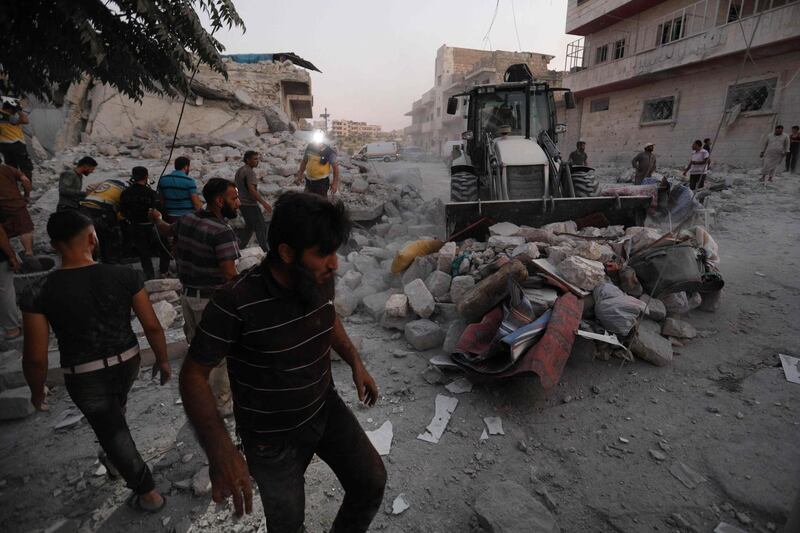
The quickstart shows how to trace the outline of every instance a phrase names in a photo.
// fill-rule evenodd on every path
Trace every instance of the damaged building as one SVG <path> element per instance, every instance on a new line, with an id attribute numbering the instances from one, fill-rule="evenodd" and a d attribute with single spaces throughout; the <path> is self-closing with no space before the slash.
<path id="1" fill-rule="evenodd" d="M 411 117 L 412 124 L 404 129 L 408 144 L 418 146 L 432 153 L 443 155 L 443 150 L 447 149 L 446 141 L 461 140 L 461 133 L 466 130 L 466 119 L 460 115 L 448 115 L 445 109 L 448 98 L 464 91 L 473 85 L 500 83 L 506 70 L 511 64 L 526 63 L 536 79 L 551 81 L 557 86 L 561 74 L 548 70 L 548 65 L 554 56 L 532 52 L 523 52 L 491 51 L 454 47 L 443 45 L 437 51 L 434 74 L 434 86 L 423 94 L 421 98 L 413 102 L 412 109 L 405 115 Z"/>
<path id="2" fill-rule="evenodd" d="M 309 70 L 317 70 L 314 65 L 293 54 L 241 54 L 224 58 L 228 79 L 203 64 L 190 84 L 191 88 L 181 125 L 181 135 L 207 135 L 236 138 L 306 126 L 305 120 L 312 118 L 313 98 Z M 107 85 L 86 78 L 74 85 L 54 104 L 32 100 L 29 105 L 31 111 L 30 140 L 40 157 L 54 153 L 81 142 L 95 142 L 133 137 L 136 131 L 164 134 L 175 132 L 184 97 L 170 97 L 147 93 L 139 103 Z"/>
<path id="3" fill-rule="evenodd" d="M 800 64 L 800 3 L 796 0 L 569 0 L 565 33 L 582 36 L 568 45 L 564 85 L 573 90 L 578 106 L 567 114 L 568 146 L 581 139 L 587 142 L 592 163 L 626 164 L 646 142 L 655 142 L 659 160 L 673 165 L 686 162 L 693 139 L 713 138 L 720 126 L 713 159 L 736 166 L 758 166 L 759 141 L 779 123 L 787 128 L 800 122 L 800 92 L 797 87 Z"/>

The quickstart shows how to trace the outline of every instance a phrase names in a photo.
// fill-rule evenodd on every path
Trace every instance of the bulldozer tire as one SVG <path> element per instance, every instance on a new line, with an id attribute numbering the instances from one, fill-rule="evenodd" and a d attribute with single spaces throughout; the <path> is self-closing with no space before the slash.
<path id="1" fill-rule="evenodd" d="M 450 198 L 451 202 L 474 202 L 478 200 L 478 195 L 477 178 L 474 174 L 467 172 L 457 172 L 451 176 L 450 193 Z"/>

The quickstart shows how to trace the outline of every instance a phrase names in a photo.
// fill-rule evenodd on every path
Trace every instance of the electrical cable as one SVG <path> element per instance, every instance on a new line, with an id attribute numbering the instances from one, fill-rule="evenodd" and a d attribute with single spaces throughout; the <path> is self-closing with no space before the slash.
<path id="1" fill-rule="evenodd" d="M 488 42 L 491 50 L 491 42 L 489 38 L 490 33 L 497 16 L 499 7 L 499 1 L 501 0 L 496 0 L 496 4 L 494 12 L 488 29 L 483 39 L 483 42 Z"/>
<path id="2" fill-rule="evenodd" d="M 520 39 L 517 25 L 517 21 L 515 11 L 514 0 L 511 0 L 512 12 L 516 37 L 518 45 L 518 51 L 522 53 L 522 48 Z"/>

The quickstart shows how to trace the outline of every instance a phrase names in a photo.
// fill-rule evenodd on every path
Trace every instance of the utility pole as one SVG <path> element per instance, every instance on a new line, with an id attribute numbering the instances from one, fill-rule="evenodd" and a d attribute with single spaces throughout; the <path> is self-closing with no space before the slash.
<path id="1" fill-rule="evenodd" d="M 319 115 L 321 119 L 322 117 L 325 121 L 325 133 L 329 132 L 328 131 L 328 119 L 331 115 L 327 112 L 327 108 L 325 108 L 324 113 Z"/>

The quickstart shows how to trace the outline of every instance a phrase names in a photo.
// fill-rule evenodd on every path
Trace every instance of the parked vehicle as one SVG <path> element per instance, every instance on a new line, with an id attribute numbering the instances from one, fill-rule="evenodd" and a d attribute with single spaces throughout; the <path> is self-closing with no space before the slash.
<path id="1" fill-rule="evenodd" d="M 382 160 L 386 162 L 395 161 L 399 160 L 399 153 L 397 143 L 393 142 L 373 142 L 365 145 L 357 152 L 353 155 L 353 159 L 364 161 L 371 160 Z"/>

